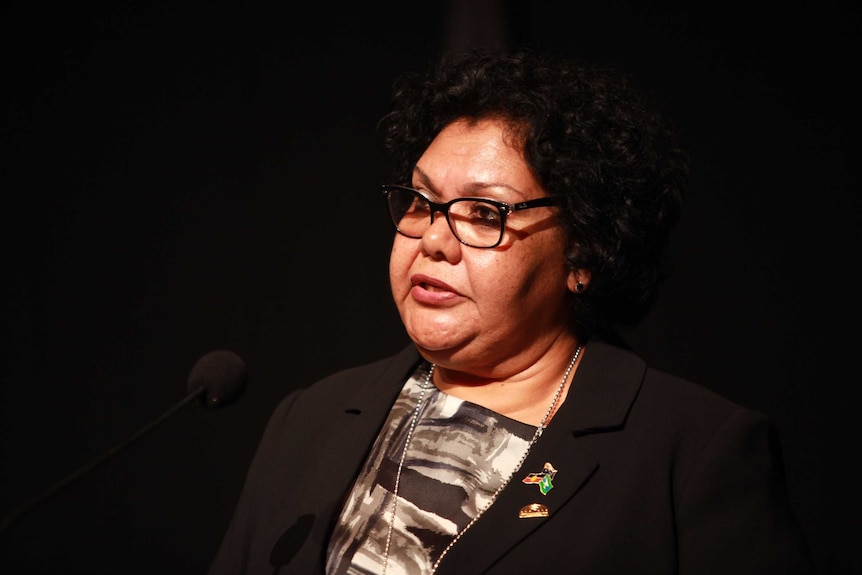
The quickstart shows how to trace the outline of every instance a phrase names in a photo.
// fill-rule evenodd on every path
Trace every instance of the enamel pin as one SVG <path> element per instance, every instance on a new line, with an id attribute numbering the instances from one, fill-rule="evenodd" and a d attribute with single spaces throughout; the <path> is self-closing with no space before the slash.
<path id="1" fill-rule="evenodd" d="M 549 510 L 545 505 L 538 503 L 532 503 L 521 508 L 519 512 L 519 518 L 549 517 Z"/>
<path id="2" fill-rule="evenodd" d="M 529 473 L 522 481 L 522 483 L 530 485 L 538 485 L 541 493 L 545 496 L 553 487 L 553 483 L 552 481 L 555 476 L 557 471 L 550 462 L 545 462 L 542 472 L 537 472 Z"/>

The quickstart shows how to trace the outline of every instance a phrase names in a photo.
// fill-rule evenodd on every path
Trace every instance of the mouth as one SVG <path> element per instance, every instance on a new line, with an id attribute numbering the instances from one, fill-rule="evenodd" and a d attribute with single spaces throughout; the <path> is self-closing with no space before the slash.
<path id="1" fill-rule="evenodd" d="M 443 289 L 436 285 L 425 282 L 420 282 L 412 285 L 416 286 L 414 287 L 419 287 L 427 291 L 433 292 L 444 291 Z"/>
<path id="2" fill-rule="evenodd" d="M 411 287 L 416 288 L 416 287 L 429 292 L 442 292 L 457 293 L 454 288 L 445 283 L 430 277 L 418 274 L 411 277 Z"/>

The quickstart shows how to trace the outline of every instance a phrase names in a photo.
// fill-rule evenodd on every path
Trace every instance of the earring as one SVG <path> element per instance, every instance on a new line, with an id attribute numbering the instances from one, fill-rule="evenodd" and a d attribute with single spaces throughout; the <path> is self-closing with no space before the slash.
<path id="1" fill-rule="evenodd" d="M 575 286 L 575 291 L 578 293 L 583 292 L 586 286 L 582 282 L 578 281 Z"/>

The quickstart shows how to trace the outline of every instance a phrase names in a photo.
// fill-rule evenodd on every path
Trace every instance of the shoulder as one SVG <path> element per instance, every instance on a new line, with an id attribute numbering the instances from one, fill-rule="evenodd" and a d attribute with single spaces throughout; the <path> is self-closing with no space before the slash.
<path id="1" fill-rule="evenodd" d="M 704 383 L 691 380 L 659 369 L 648 367 L 645 372 L 642 391 L 649 401 L 659 403 L 669 411 L 696 412 L 700 418 L 712 413 L 722 416 L 741 411 L 749 412 L 753 415 L 756 411 L 717 392 Z"/>
<path id="2" fill-rule="evenodd" d="M 698 476 L 698 472 L 707 474 L 703 481 L 709 483 L 708 476 L 717 473 L 717 468 L 733 469 L 735 474 L 758 468 L 768 462 L 767 466 L 775 465 L 781 458 L 780 440 L 775 425 L 769 416 L 763 411 L 730 399 L 700 382 L 642 364 L 643 376 L 622 428 L 644 439 L 637 441 L 642 448 L 649 444 L 658 458 L 667 457 L 677 462 L 677 473 L 690 479 Z"/>
<path id="3" fill-rule="evenodd" d="M 396 397 L 409 371 L 421 359 L 414 347 L 410 346 L 393 355 L 364 364 L 336 371 L 306 387 L 295 389 L 281 399 L 270 414 L 261 439 L 259 450 L 263 452 L 270 448 L 281 449 L 282 440 L 286 437 L 299 441 L 313 441 L 316 433 L 321 433 L 328 425 L 345 414 L 360 412 L 371 413 L 384 412 Z"/>
<path id="4" fill-rule="evenodd" d="M 636 429 L 654 434 L 673 434 L 680 438 L 705 440 L 710 435 L 733 426 L 754 427 L 763 425 L 767 419 L 763 413 L 731 400 L 703 384 L 651 366 L 634 351 L 601 342 L 590 343 L 576 377 L 578 400 L 583 409 L 576 427 L 584 430 L 615 429 Z"/>
<path id="5" fill-rule="evenodd" d="M 780 441 L 773 422 L 764 412 L 734 401 L 698 382 L 648 366 L 643 359 L 631 351 L 602 344 L 594 344 L 590 370 L 584 374 L 579 405 L 581 413 L 575 417 L 574 433 L 604 442 L 607 449 L 628 461 L 643 459 L 653 466 L 667 465 L 676 478 L 674 485 L 715 485 L 715 479 L 722 475 L 727 483 L 760 469 L 774 469 L 782 464 Z"/>
<path id="6" fill-rule="evenodd" d="M 641 394 L 641 401 L 646 409 L 664 414 L 667 424 L 687 431 L 695 428 L 707 433 L 718 432 L 736 427 L 752 428 L 771 425 L 766 414 L 755 408 L 733 400 L 711 388 L 706 384 L 653 368 L 646 368 Z"/>
<path id="7" fill-rule="evenodd" d="M 399 378 L 404 376 L 408 370 L 412 369 L 421 359 L 414 345 L 410 344 L 394 354 L 356 366 L 340 370 L 319 380 L 309 388 L 317 390 L 339 385 L 345 382 L 352 382 L 360 379 L 377 378 L 394 376 Z"/>
<path id="8" fill-rule="evenodd" d="M 589 348 L 593 356 L 589 365 L 591 378 L 596 378 L 600 387 L 608 385 L 624 388 L 637 395 L 639 401 L 646 399 L 653 402 L 662 403 L 664 407 L 672 411 L 704 410 L 726 413 L 747 408 L 712 389 L 706 384 L 661 369 L 651 365 L 641 356 L 634 351 L 602 342 L 594 342 Z"/>
<path id="9" fill-rule="evenodd" d="M 362 397 L 390 391 L 397 393 L 406 378 L 421 359 L 412 343 L 394 354 L 365 363 L 336 371 L 305 387 L 295 390 L 281 400 L 274 413 L 273 418 L 299 408 L 307 408 L 311 406 L 332 404 L 336 398 L 348 403 Z"/>

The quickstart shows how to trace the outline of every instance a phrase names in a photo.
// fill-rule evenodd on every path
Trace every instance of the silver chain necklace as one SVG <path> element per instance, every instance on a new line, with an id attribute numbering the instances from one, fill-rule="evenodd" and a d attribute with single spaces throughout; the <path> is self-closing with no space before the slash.
<path id="1" fill-rule="evenodd" d="M 435 573 L 441 561 L 464 534 L 477 521 L 496 499 L 522 465 L 528 456 L 533 446 L 541 436 L 551 416 L 573 368 L 583 348 L 579 345 L 575 351 L 571 359 L 560 384 L 545 415 L 536 430 L 524 454 L 509 476 L 498 488 L 487 503 L 466 526 L 457 533 L 432 566 L 431 575 Z M 389 555 L 395 520 L 400 481 L 406 456 L 419 416 L 426 392 L 430 387 L 432 378 L 436 365 L 432 364 L 427 373 L 422 385 L 418 401 L 414 410 L 397 470 L 390 514 L 390 518 L 384 553 L 383 575 L 387 573 Z"/>

